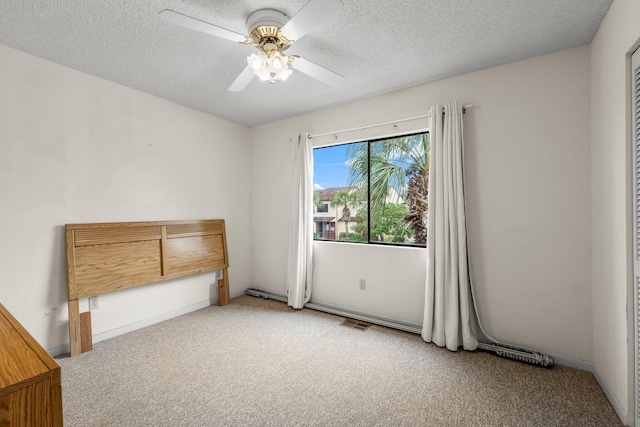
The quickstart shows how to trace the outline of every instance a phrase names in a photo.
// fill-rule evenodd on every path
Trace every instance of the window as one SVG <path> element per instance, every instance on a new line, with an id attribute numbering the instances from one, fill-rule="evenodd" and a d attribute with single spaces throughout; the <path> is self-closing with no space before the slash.
<path id="1" fill-rule="evenodd" d="M 429 133 L 421 133 L 390 138 L 352 143 L 314 149 L 314 201 L 316 208 L 314 219 L 314 238 L 318 240 L 329 240 L 370 243 L 420 246 L 426 246 L 426 229 L 424 220 L 428 207 Z"/>

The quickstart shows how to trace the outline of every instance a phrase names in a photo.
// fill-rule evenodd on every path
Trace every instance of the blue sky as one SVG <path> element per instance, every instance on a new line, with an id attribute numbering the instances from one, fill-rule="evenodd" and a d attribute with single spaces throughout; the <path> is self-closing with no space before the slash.
<path id="1" fill-rule="evenodd" d="M 340 187 L 346 186 L 348 179 L 348 167 L 345 162 L 346 158 L 346 152 L 348 145 L 339 145 L 335 146 L 315 149 L 313 153 L 314 161 L 314 189 Z"/>

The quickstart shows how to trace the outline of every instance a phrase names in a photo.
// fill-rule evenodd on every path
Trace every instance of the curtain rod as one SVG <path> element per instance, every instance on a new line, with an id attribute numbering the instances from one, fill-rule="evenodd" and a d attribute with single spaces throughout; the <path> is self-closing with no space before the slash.
<path id="1" fill-rule="evenodd" d="M 375 127 L 405 122 L 422 118 L 430 117 L 432 115 L 430 113 L 421 115 L 407 118 L 390 121 L 373 124 L 361 127 L 358 127 L 329 132 L 318 134 L 309 135 L 309 138 L 321 137 L 324 136 L 331 135 L 358 130 L 363 130 Z M 474 104 L 464 104 L 463 107 L 463 113 L 465 113 L 467 108 L 471 108 Z"/>

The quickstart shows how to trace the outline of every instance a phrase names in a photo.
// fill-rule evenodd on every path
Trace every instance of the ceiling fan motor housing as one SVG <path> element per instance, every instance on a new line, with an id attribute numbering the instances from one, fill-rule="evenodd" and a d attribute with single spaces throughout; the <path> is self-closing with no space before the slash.
<path id="1" fill-rule="evenodd" d="M 280 30 L 290 19 L 287 15 L 282 12 L 272 9 L 262 9 L 251 13 L 247 19 L 247 29 L 253 40 L 255 46 L 263 50 L 268 51 L 277 50 L 282 51 L 287 49 L 293 42 L 281 34 Z"/>

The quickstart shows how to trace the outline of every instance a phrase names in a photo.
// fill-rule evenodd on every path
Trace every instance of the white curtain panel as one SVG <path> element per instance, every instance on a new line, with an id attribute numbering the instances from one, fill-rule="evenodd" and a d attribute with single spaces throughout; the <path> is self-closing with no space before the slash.
<path id="1" fill-rule="evenodd" d="M 292 197 L 291 225 L 288 258 L 287 286 L 288 305 L 296 309 L 300 309 L 311 299 L 313 264 L 313 149 L 309 133 L 304 132 L 291 137 L 291 146 L 293 167 L 291 193 Z"/>
<path id="2" fill-rule="evenodd" d="M 430 161 L 428 198 L 429 208 L 427 223 L 427 274 L 422 339 L 455 352 L 461 344 L 464 350 L 476 350 L 478 342 L 471 329 L 471 316 L 473 308 L 469 275 L 463 173 L 463 133 L 462 106 L 460 102 L 449 102 L 443 106 L 439 105 L 431 107 L 430 128 Z"/>

